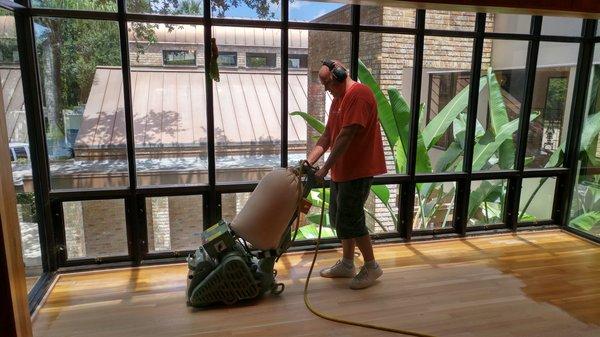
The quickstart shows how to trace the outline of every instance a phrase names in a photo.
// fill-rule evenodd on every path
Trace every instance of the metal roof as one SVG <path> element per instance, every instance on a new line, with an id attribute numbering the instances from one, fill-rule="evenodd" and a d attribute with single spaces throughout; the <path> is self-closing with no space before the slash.
<path id="1" fill-rule="evenodd" d="M 281 31 L 278 29 L 222 26 L 212 26 L 212 35 L 216 40 L 219 46 L 227 45 L 261 47 L 280 47 L 281 41 Z M 157 43 L 188 44 L 203 44 L 204 27 L 200 25 L 180 25 L 150 24 L 154 29 Z M 289 30 L 289 48 L 308 48 L 308 30 Z M 131 29 L 129 33 L 129 38 L 131 42 L 146 42 L 148 41 L 138 40 Z"/>
<path id="2" fill-rule="evenodd" d="M 173 69 L 132 69 L 131 75 L 135 148 L 196 147 L 207 142 L 205 85 L 204 72 L 189 68 Z M 246 145 L 276 144 L 280 142 L 280 98 L 281 86 L 279 72 L 254 72 L 222 71 L 219 82 L 214 82 L 214 111 L 215 141 L 217 146 L 238 147 Z M 98 67 L 83 115 L 82 122 L 75 145 L 75 152 L 93 149 L 119 148 L 125 146 L 126 140 L 121 68 Z M 289 111 L 307 111 L 307 75 L 289 73 Z M 288 139 L 290 143 L 306 144 L 307 125 L 301 118 L 290 118 Z"/>

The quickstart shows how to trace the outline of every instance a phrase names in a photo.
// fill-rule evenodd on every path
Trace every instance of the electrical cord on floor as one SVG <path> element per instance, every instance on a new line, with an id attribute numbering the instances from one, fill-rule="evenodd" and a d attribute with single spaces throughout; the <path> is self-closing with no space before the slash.
<path id="1" fill-rule="evenodd" d="M 314 314 L 324 319 L 344 324 L 357 326 L 372 329 L 407 335 L 421 337 L 433 337 L 433 336 L 416 332 L 374 325 L 346 320 L 334 317 L 319 311 L 312 306 L 308 298 L 308 288 L 311 275 L 318 255 L 322 229 L 323 225 L 325 205 L 325 187 L 323 187 L 323 195 L 320 218 L 318 235 L 315 247 L 315 252 L 304 287 L 304 301 L 307 308 Z"/>

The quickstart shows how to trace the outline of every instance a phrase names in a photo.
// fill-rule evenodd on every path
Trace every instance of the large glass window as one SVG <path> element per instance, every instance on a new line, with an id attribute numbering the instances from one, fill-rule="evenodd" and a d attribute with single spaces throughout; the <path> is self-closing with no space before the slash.
<path id="1" fill-rule="evenodd" d="M 339 0 L 328 2 L 330 1 L 303 1 L 295 0 L 289 2 L 289 20 L 299 22 L 315 22 L 324 23 L 347 24 L 351 24 L 350 6 L 343 3 L 337 3 Z"/>
<path id="2" fill-rule="evenodd" d="M 528 41 L 491 40 L 484 43 L 485 62 L 482 63 L 482 73 L 480 79 L 481 88 L 478 100 L 476 127 L 472 171 L 485 171 L 503 169 L 513 169 L 515 162 L 520 111 L 524 95 L 525 83 L 525 65 L 528 46 Z M 534 120 L 539 116 L 533 115 Z"/>
<path id="3" fill-rule="evenodd" d="M 8 148 L 13 180 L 16 196 L 17 211 L 19 220 L 22 251 L 28 291 L 32 288 L 43 271 L 38 223 L 31 165 L 31 149 L 29 145 L 29 139 L 24 101 L 22 79 L 19 61 L 14 17 L 8 12 L 0 9 L 0 21 L 2 29 L 0 33 L 0 83 L 2 91 L 3 105 L 0 109 L 0 117 L 6 128 L 8 139 Z M 3 169 L 8 169 L 9 163 L 3 163 Z"/>
<path id="4" fill-rule="evenodd" d="M 531 26 L 531 15 L 512 14 L 500 13 L 488 13 L 486 17 L 486 32 L 505 33 L 529 34 Z"/>
<path id="5" fill-rule="evenodd" d="M 46 139 L 50 164 L 51 185 L 53 189 L 110 188 L 128 186 L 126 138 L 119 31 L 117 22 L 89 20 L 49 18 L 36 18 L 34 24 L 40 81 L 42 88 Z"/>
<path id="6" fill-rule="evenodd" d="M 503 222 L 503 217 L 506 198 L 507 180 L 486 180 L 482 181 L 472 181 L 469 197 L 468 212 L 468 221 L 467 226 L 476 226 L 500 224 Z"/>
<path id="7" fill-rule="evenodd" d="M 67 202 L 62 203 L 65 231 L 65 235 L 67 254 L 67 259 L 71 260 L 85 258 L 97 258 L 115 256 L 127 256 L 128 252 L 125 210 L 123 199 L 111 199 L 107 200 L 94 200 Z"/>
<path id="8" fill-rule="evenodd" d="M 190 196 L 182 196 L 154 197 L 146 199 L 146 217 L 148 241 L 148 251 L 151 253 L 169 251 L 178 251 L 195 250 L 201 241 L 201 234 L 203 230 L 203 199 L 201 195 L 192 195 Z"/>
<path id="9" fill-rule="evenodd" d="M 53 8 L 59 9 L 82 10 L 106 11 L 113 12 L 117 12 L 117 4 L 115 0 L 93 1 L 86 0 L 70 1 L 44 0 L 31 0 L 32 7 Z M 157 2 L 156 0 L 141 0 L 142 1 L 148 1 Z M 141 2 L 138 0 L 133 0 L 132 3 Z"/>
<path id="10" fill-rule="evenodd" d="M 473 43 L 473 39 L 446 37 L 425 36 L 423 74 L 419 128 L 419 145 L 417 151 L 417 173 L 446 172 L 461 171 L 464 151 L 466 116 L 468 108 L 468 102 Z M 484 57 L 484 62 L 489 62 L 489 52 Z"/>
<path id="11" fill-rule="evenodd" d="M 532 104 L 532 118 L 528 134 L 525 164 L 526 168 L 556 167 L 562 165 L 551 156 L 560 148 L 564 148 L 569 124 L 569 118 L 573 93 L 573 89 L 578 56 L 579 45 L 570 43 L 542 42 L 540 44 Z"/>
<path id="12" fill-rule="evenodd" d="M 422 183 L 416 184 L 416 191 L 413 215 L 413 222 L 412 227 L 414 231 L 425 230 L 437 230 L 441 229 L 452 228 L 454 221 L 454 209 L 456 197 L 456 182 L 443 182 L 441 183 Z"/>
<path id="13" fill-rule="evenodd" d="M 583 19 L 579 18 L 571 18 L 559 17 L 543 16 L 541 35 L 551 35 L 574 36 L 581 36 Z"/>
<path id="14" fill-rule="evenodd" d="M 173 15 L 188 15 L 203 16 L 203 0 L 127 0 L 127 11 L 134 13 L 166 14 Z"/>
<path id="15" fill-rule="evenodd" d="M 569 226 L 596 236 L 600 238 L 600 120 L 600 52 L 598 49 L 600 45 L 596 44 L 594 56 L 590 84 L 589 83 L 585 118 L 582 124 L 582 133 L 579 148 L 578 164 L 576 169 L 578 170 L 571 203 Z"/>
<path id="16" fill-rule="evenodd" d="M 552 177 L 546 177 L 542 178 L 529 178 L 523 179 L 518 217 L 518 222 L 533 222 L 552 219 L 552 207 L 554 200 L 556 182 L 556 178 Z"/>
<path id="17" fill-rule="evenodd" d="M 279 1 L 258 1 L 254 0 L 238 1 L 229 1 L 213 0 L 210 1 L 211 11 L 211 16 L 214 18 L 250 19 L 255 20 L 263 20 L 276 21 L 281 19 L 281 6 Z"/>
<path id="18" fill-rule="evenodd" d="M 383 26 L 401 27 L 410 28 L 415 28 L 416 9 L 396 7 L 382 6 L 367 5 L 361 6 L 360 17 L 360 25 Z"/>
<path id="19" fill-rule="evenodd" d="M 328 113 L 333 97 L 325 90 L 318 77 L 319 70 L 322 66 L 321 61 L 325 59 L 340 60 L 348 69 L 350 64 L 351 36 L 349 32 L 320 31 L 315 30 L 290 30 L 288 42 L 290 55 L 299 54 L 307 54 L 307 68 L 288 68 L 288 109 L 289 113 L 288 124 L 288 159 L 289 165 L 296 165 L 300 159 L 305 159 L 310 150 L 315 146 L 322 132 L 316 125 L 326 126 Z M 321 165 L 328 156 L 328 151 L 318 164 Z M 316 123 L 309 122 L 316 118 Z"/>
<path id="20" fill-rule="evenodd" d="M 280 167 L 281 131 L 281 81 L 281 31 L 277 29 L 226 27 L 215 26 L 213 35 L 221 49 L 229 51 L 238 50 L 245 53 L 245 57 L 239 57 L 238 61 L 246 63 L 234 69 L 220 69 L 220 82 L 213 81 L 213 102 L 215 129 L 215 141 L 217 181 L 249 181 L 258 180 L 275 167 Z M 244 67 L 252 70 L 248 71 Z"/>
<path id="21" fill-rule="evenodd" d="M 203 54 L 203 27 L 192 25 L 171 25 L 133 22 L 129 24 L 130 32 L 131 85 L 137 172 L 139 185 L 171 185 L 207 183 L 208 176 L 205 83 L 205 73 L 203 68 L 180 68 L 168 67 L 174 63 L 181 65 L 196 63 L 196 58 Z M 173 46 L 177 46 L 178 50 L 185 50 L 184 54 L 172 54 Z M 176 56 L 163 65 L 164 56 Z M 203 57 L 197 64 L 203 65 Z"/>
<path id="22" fill-rule="evenodd" d="M 454 30 L 467 31 L 474 31 L 476 14 L 475 12 L 459 12 L 435 10 L 427 10 L 426 13 L 425 28 L 428 29 Z"/>

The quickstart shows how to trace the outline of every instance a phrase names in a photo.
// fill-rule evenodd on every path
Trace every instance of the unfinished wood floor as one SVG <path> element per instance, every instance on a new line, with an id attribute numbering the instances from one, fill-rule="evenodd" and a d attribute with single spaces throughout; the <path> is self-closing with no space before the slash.
<path id="1" fill-rule="evenodd" d="M 600 246 L 559 231 L 551 231 L 434 242 L 377 246 L 376 255 L 385 272 L 380 282 L 367 290 L 354 291 L 347 288 L 347 280 L 333 280 L 314 277 L 311 281 L 311 298 L 315 308 L 343 318 L 416 331 L 437 336 L 528 336 L 600 336 Z M 313 316 L 304 306 L 302 294 L 304 281 L 313 255 L 308 252 L 283 256 L 278 265 L 279 277 L 286 285 L 286 291 L 278 297 L 269 295 L 242 306 L 197 310 L 185 306 L 186 265 L 175 265 L 63 275 L 34 319 L 35 336 L 87 336 L 286 336 L 390 336 L 394 334 L 332 323 Z M 316 269 L 333 264 L 340 254 L 330 250 L 320 255 Z"/>

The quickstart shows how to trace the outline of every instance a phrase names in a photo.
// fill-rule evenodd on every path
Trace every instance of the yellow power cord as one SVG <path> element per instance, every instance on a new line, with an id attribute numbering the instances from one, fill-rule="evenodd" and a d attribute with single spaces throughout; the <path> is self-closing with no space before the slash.
<path id="1" fill-rule="evenodd" d="M 328 320 L 344 324 L 357 326 L 372 329 L 413 336 L 422 337 L 433 337 L 433 336 L 416 332 L 374 325 L 370 324 L 351 321 L 333 317 L 318 311 L 311 305 L 308 296 L 308 288 L 310 279 L 317 257 L 319 250 L 322 229 L 324 217 L 325 203 L 325 198 L 323 197 L 321 208 L 321 210 L 318 237 L 316 243 L 315 252 L 305 284 L 304 291 L 304 302 L 307 308 L 315 315 Z M 325 196 L 325 188 L 324 186 L 322 195 Z M 299 230 L 297 226 L 296 231 Z"/>

